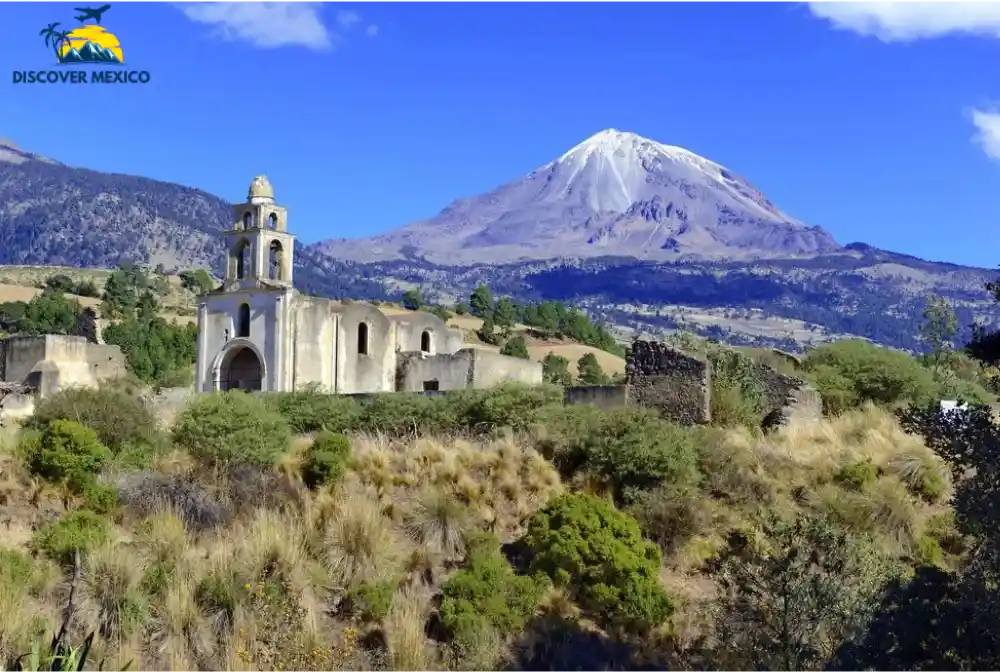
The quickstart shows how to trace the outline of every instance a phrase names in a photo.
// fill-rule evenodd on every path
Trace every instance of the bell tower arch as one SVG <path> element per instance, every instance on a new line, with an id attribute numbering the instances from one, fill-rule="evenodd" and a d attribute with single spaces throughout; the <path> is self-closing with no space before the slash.
<path id="1" fill-rule="evenodd" d="M 294 236 L 287 231 L 287 212 L 285 208 L 275 203 L 273 187 L 266 176 L 260 174 L 251 181 L 246 202 L 233 205 L 232 225 L 225 233 L 227 253 L 226 275 L 224 285 L 225 289 L 245 289 L 249 287 L 291 287 L 293 283 Z"/>

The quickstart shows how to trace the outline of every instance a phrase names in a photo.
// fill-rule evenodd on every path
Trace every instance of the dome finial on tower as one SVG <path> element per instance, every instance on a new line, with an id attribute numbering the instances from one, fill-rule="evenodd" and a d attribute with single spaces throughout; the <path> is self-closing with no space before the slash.
<path id="1" fill-rule="evenodd" d="M 248 193 L 248 202 L 259 202 L 263 200 L 270 201 L 274 201 L 274 191 L 272 186 L 266 175 L 257 175 L 251 182 Z"/>

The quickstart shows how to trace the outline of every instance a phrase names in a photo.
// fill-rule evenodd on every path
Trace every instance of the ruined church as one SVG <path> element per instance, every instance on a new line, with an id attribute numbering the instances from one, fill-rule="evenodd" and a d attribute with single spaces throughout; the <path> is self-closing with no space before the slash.
<path id="1" fill-rule="evenodd" d="M 336 394 L 447 390 L 488 387 L 506 381 L 541 384 L 542 364 L 506 356 L 484 349 L 464 347 L 462 332 L 429 313 L 417 311 L 388 315 L 369 304 L 341 302 L 302 295 L 293 288 L 294 237 L 288 230 L 286 209 L 275 203 L 273 188 L 265 176 L 252 180 L 246 202 L 234 206 L 232 224 L 224 233 L 227 252 L 225 279 L 220 287 L 202 297 L 198 307 L 196 390 L 202 392 L 236 389 L 271 392 L 291 391 L 314 387 Z"/>

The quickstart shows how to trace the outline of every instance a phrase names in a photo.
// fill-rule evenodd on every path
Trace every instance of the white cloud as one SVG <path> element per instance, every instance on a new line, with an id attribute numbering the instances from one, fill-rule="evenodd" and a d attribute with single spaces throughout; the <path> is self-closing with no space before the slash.
<path id="1" fill-rule="evenodd" d="M 981 35 L 1000 38 L 1000 2 L 905 2 L 809 2 L 809 8 L 813 15 L 829 21 L 838 28 L 850 30 L 865 36 L 874 36 L 884 41 L 908 41 L 960 33 Z"/>
<path id="2" fill-rule="evenodd" d="M 291 45 L 298 45 L 318 50 L 330 47 L 335 38 L 328 30 L 320 18 L 321 3 L 297 2 L 209 2 L 184 4 L 182 8 L 187 17 L 194 21 L 215 26 L 224 38 L 245 40 L 260 47 L 269 48 Z"/>
<path id="3" fill-rule="evenodd" d="M 349 30 L 354 26 L 361 21 L 361 16 L 356 12 L 347 10 L 343 10 L 337 13 L 336 20 L 338 25 L 345 31 Z"/>
<path id="4" fill-rule="evenodd" d="M 988 157 L 1000 161 L 1000 112 L 990 112 L 982 110 L 971 110 L 972 122 L 977 130 L 972 140 L 981 147 Z"/>
<path id="5" fill-rule="evenodd" d="M 377 24 L 372 24 L 367 27 L 366 31 L 366 35 L 373 38 L 378 36 L 379 28 Z"/>

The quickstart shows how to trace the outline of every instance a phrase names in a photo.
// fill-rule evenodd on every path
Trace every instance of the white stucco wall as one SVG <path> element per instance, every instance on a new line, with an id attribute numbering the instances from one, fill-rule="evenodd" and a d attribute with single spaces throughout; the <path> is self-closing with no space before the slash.
<path id="1" fill-rule="evenodd" d="M 206 295 L 199 306 L 198 323 L 199 327 L 196 389 L 202 393 L 218 389 L 222 373 L 220 366 L 225 356 L 245 347 L 255 352 L 262 361 L 261 391 L 281 391 L 289 389 L 290 372 L 288 363 L 289 343 L 293 334 L 289 326 L 289 312 L 286 307 L 291 297 L 291 291 L 261 291 L 257 290 Z M 240 306 L 245 303 L 250 306 L 250 328 L 248 338 L 237 337 L 237 323 Z"/>

